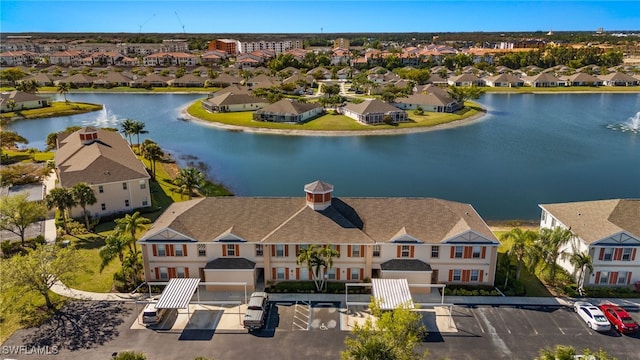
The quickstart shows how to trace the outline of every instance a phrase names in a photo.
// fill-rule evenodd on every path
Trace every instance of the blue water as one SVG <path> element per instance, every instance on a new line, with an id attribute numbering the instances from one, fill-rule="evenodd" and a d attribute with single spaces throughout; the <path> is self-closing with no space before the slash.
<path id="1" fill-rule="evenodd" d="M 489 110 L 483 120 L 469 125 L 438 131 L 394 136 L 302 137 L 256 134 L 220 130 L 178 120 L 179 109 L 202 96 L 195 94 L 67 94 L 70 100 L 104 104 L 107 111 L 66 117 L 15 122 L 11 127 L 30 141 L 29 146 L 43 148 L 47 134 L 74 125 L 116 126 L 126 118 L 143 121 L 150 133 L 142 136 L 156 141 L 182 164 L 194 157 L 210 166 L 209 175 L 232 189 L 237 195 L 260 196 L 302 196 L 304 184 L 319 179 L 334 184 L 336 195 L 378 197 L 390 196 L 435 197 L 470 203 L 486 219 L 535 219 L 540 216 L 537 204 L 598 199 L 640 197 L 640 134 L 608 130 L 606 125 L 622 123 L 640 111 L 640 94 L 486 94 L 478 101 Z"/>

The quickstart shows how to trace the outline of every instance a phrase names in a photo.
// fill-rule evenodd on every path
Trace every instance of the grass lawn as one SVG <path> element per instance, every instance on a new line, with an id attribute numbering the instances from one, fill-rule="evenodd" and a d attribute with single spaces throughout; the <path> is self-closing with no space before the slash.
<path id="1" fill-rule="evenodd" d="M 19 117 L 29 119 L 42 118 L 73 115 L 83 113 L 102 110 L 103 106 L 100 104 L 96 104 L 73 102 L 51 102 L 51 106 L 43 108 L 24 110 L 2 113 L 0 116 L 1 119 L 11 119 L 15 117 Z"/>
<path id="2" fill-rule="evenodd" d="M 67 236 L 66 239 L 70 239 L 80 254 L 80 258 L 82 263 L 82 267 L 73 282 L 64 285 L 77 289 L 94 292 L 110 292 L 113 287 L 113 274 L 120 268 L 120 264 L 117 258 L 100 273 L 100 266 L 101 260 L 98 254 L 100 248 L 105 245 L 104 238 L 109 232 L 102 232 L 104 233 L 79 235 L 76 237 Z"/>
<path id="3" fill-rule="evenodd" d="M 191 115 L 206 121 L 217 122 L 223 124 L 240 126 L 252 128 L 261 128 L 291 130 L 330 131 L 372 131 L 390 129 L 399 129 L 417 127 L 429 127 L 445 123 L 461 120 L 475 115 L 482 111 L 480 107 L 472 103 L 466 103 L 467 108 L 454 114 L 442 113 L 434 113 L 426 112 L 425 115 L 416 115 L 411 111 L 408 112 L 410 122 L 391 125 L 364 125 L 359 123 L 353 119 L 343 115 L 326 114 L 301 124 L 282 123 L 264 122 L 254 121 L 252 117 L 253 112 L 210 113 L 201 107 L 201 100 L 197 100 L 189 106 L 187 110 Z"/>
<path id="4" fill-rule="evenodd" d="M 54 159 L 54 152 L 43 152 L 39 151 L 32 154 L 25 150 L 24 151 L 12 150 L 8 150 L 4 149 L 3 151 L 9 158 L 11 163 L 16 162 L 30 163 L 35 162 L 43 162 Z"/>
<path id="5" fill-rule="evenodd" d="M 46 309 L 44 297 L 38 293 L 34 292 L 24 293 L 15 288 L 10 288 L 0 293 L 0 309 L 1 313 L 0 320 L 0 344 L 9 338 L 13 333 L 19 329 L 37 325 L 47 319 L 51 315 Z M 49 291 L 51 300 L 55 304 L 57 309 L 61 308 L 67 299 Z"/>

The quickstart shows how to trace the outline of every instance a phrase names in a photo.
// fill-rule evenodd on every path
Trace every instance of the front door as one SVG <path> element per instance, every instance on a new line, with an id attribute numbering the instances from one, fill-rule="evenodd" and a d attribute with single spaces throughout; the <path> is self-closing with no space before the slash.
<path id="1" fill-rule="evenodd" d="M 439 271 L 437 269 L 433 269 L 435 270 L 432 270 L 431 281 L 432 284 L 436 284 L 438 283 L 438 279 Z"/>

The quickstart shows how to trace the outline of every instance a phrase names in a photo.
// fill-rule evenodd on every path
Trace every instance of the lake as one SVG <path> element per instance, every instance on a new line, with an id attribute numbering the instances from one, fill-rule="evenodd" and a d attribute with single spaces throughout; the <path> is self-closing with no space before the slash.
<path id="1" fill-rule="evenodd" d="M 203 95 L 199 94 L 97 94 L 67 94 L 69 100 L 105 104 L 105 111 L 58 118 L 16 121 L 10 127 L 30 141 L 29 147 L 43 148 L 46 135 L 75 124 L 114 127 L 127 118 L 143 121 L 150 133 L 140 136 L 151 138 L 183 164 L 189 161 L 206 163 L 211 178 L 223 183 L 239 196 L 303 196 L 303 185 L 318 179 L 334 184 L 336 196 L 389 197 L 435 197 L 473 204 L 481 216 L 489 220 L 520 219 L 538 219 L 540 212 L 537 204 L 610 198 L 640 198 L 640 134 L 613 130 L 606 126 L 624 123 L 640 111 L 640 94 L 485 94 L 477 101 L 489 110 L 482 120 L 468 125 L 436 131 L 390 136 L 285 136 L 226 131 L 178 120 L 180 109 Z"/>

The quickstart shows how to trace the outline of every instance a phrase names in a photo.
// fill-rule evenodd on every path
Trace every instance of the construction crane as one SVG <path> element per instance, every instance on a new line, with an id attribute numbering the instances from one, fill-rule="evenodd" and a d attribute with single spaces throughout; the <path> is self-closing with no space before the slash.
<path id="1" fill-rule="evenodd" d="M 139 34 L 141 34 L 141 30 L 143 26 L 147 24 L 152 18 L 156 16 L 155 12 L 153 15 L 148 18 L 145 22 L 139 25 Z"/>
<path id="2" fill-rule="evenodd" d="M 185 27 L 180 18 L 178 15 L 177 11 L 174 11 L 175 14 L 182 28 L 184 34 L 186 35 L 185 28 Z"/>

